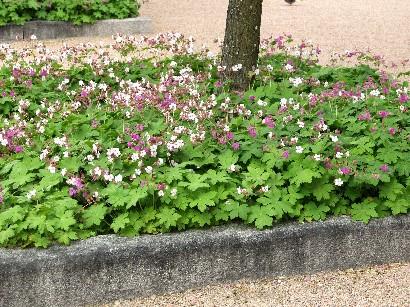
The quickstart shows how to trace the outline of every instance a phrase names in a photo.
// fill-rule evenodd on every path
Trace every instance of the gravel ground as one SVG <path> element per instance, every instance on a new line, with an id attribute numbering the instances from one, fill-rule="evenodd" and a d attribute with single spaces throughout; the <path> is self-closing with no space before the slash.
<path id="1" fill-rule="evenodd" d="M 357 49 L 364 50 L 368 48 L 377 53 L 385 55 L 387 60 L 394 61 L 410 58 L 410 1 L 404 0 L 299 0 L 291 7 L 282 0 L 263 0 L 262 37 L 284 33 L 291 33 L 297 39 L 309 39 L 318 44 L 324 51 L 325 60 L 331 52 Z M 142 6 L 141 15 L 153 17 L 155 32 L 177 31 L 195 37 L 199 43 L 210 44 L 214 38 L 223 38 L 228 0 L 166 0 L 167 6 L 164 10 L 164 0 L 149 0 Z"/>
<path id="2" fill-rule="evenodd" d="M 346 307 L 350 306 L 365 307 L 403 307 L 410 306 L 410 264 L 393 264 L 363 269 L 342 271 L 303 276 L 285 277 L 255 281 L 246 280 L 233 284 L 208 286 L 200 289 L 190 290 L 180 293 L 173 293 L 162 296 L 157 296 L 129 301 L 117 301 L 104 307 L 122 307 L 153 306 L 157 307 L 192 306 L 231 306 L 251 306 L 260 307 L 271 306 L 296 307 L 325 306 Z"/>
<path id="3" fill-rule="evenodd" d="M 297 0 L 296 4 L 290 6 L 282 0 L 265 0 L 262 22 L 262 38 L 283 33 L 291 33 L 297 40 L 304 39 L 310 39 L 323 49 L 322 61 L 326 62 L 333 51 L 340 52 L 357 49 L 362 50 L 369 49 L 374 52 L 385 56 L 386 60 L 396 62 L 410 58 L 410 1 L 406 0 Z M 154 25 L 154 33 L 176 31 L 195 38 L 199 46 L 205 44 L 212 47 L 212 43 L 215 38 L 223 39 L 225 24 L 226 12 L 229 0 L 146 0 L 140 11 L 141 15 L 151 17 Z M 101 38 L 93 37 L 46 41 L 47 46 L 53 48 L 61 46 L 62 42 L 66 42 L 71 45 L 81 42 L 109 42 L 110 38 L 105 37 Z M 15 43 L 15 47 L 24 47 L 26 42 Z"/>

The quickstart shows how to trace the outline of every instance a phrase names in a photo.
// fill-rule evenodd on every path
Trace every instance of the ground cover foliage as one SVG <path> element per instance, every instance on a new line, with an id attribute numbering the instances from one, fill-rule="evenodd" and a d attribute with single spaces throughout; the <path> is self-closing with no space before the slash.
<path id="1" fill-rule="evenodd" d="M 98 20 L 107 19 L 121 19 L 138 16 L 138 11 L 139 5 L 137 1 L 133 0 L 42 0 L 0 0 L 0 26 L 8 24 L 16 24 L 21 25 L 28 21 L 33 20 L 66 21 L 76 24 L 93 23 Z"/>
<path id="2" fill-rule="evenodd" d="M 0 49 L 0 247 L 46 247 L 55 242 L 66 244 L 100 234 L 115 233 L 128 236 L 166 232 L 239 221 L 261 229 L 288 220 L 307 221 L 322 220 L 329 216 L 348 215 L 355 220 L 367 222 L 372 218 L 408 213 L 410 202 L 410 125 L 408 84 L 360 62 L 381 65 L 380 58 L 358 52 L 347 52 L 344 57 L 357 59 L 358 64 L 351 66 L 322 66 L 317 63 L 318 49 L 308 42 L 294 43 L 289 35 L 263 41 L 258 69 L 254 71 L 252 88 L 243 93 L 234 92 L 219 77 L 219 57 L 205 49 L 193 53 L 193 41 L 173 32 L 152 38 L 116 37 L 110 48 L 85 44 L 52 52 L 39 42 L 19 52 L 4 44 Z M 233 69 L 242 69 L 240 63 Z"/>

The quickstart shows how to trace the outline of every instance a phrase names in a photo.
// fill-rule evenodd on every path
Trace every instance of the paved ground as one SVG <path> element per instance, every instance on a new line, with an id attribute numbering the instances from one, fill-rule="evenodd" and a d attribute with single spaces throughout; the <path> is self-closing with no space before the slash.
<path id="1" fill-rule="evenodd" d="M 341 272 L 323 273 L 307 276 L 301 276 L 261 280 L 257 282 L 245 281 L 235 284 L 205 287 L 201 289 L 191 290 L 181 293 L 170 294 L 163 296 L 157 296 L 131 301 L 118 301 L 104 307 L 132 307 L 143 306 L 162 307 L 201 306 L 208 307 L 215 306 L 220 307 L 224 306 L 235 307 L 239 306 L 266 307 L 270 306 L 275 307 L 325 307 L 329 306 L 338 307 L 406 307 L 410 306 L 410 265 L 396 264 L 388 266 L 381 266 L 360 270 L 350 270 Z"/>

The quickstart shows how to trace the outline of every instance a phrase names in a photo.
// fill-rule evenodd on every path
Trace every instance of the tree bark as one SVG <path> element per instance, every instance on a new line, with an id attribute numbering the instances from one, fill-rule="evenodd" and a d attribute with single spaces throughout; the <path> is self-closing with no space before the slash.
<path id="1" fill-rule="evenodd" d="M 226 66 L 223 76 L 223 80 L 231 80 L 233 88 L 239 90 L 246 90 L 250 83 L 251 79 L 249 75 L 256 67 L 259 53 L 261 17 L 262 13 L 262 4 L 263 0 L 230 0 L 227 13 L 226 25 L 224 43 L 222 49 L 222 66 Z M 243 65 L 241 69 L 237 70 L 239 64 Z"/>

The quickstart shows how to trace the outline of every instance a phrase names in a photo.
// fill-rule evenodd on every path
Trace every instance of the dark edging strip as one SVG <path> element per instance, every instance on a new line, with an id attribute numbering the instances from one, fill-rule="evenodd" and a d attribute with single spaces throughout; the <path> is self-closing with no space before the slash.
<path id="1" fill-rule="evenodd" d="M 244 278 L 257 278 L 307 273 L 367 266 L 377 264 L 410 261 L 410 215 L 391 217 L 371 221 L 368 226 L 345 217 L 305 224 L 291 223 L 263 231 L 258 231 L 244 226 L 234 225 L 213 228 L 209 230 L 197 230 L 180 233 L 124 238 L 112 235 L 101 236 L 78 242 L 68 247 L 56 246 L 46 250 L 12 250 L 0 249 L 0 306 L 73 306 L 112 301 L 116 299 L 143 296 L 196 287 L 221 282 L 235 281 Z"/>
<path id="2" fill-rule="evenodd" d="M 26 22 L 23 26 L 13 25 L 0 26 L 0 41 L 13 41 L 18 37 L 21 39 L 29 39 L 34 34 L 39 40 L 52 39 L 57 39 L 73 37 L 86 37 L 107 36 L 114 35 L 118 33 L 129 35 L 136 34 L 146 34 L 152 32 L 152 22 L 150 18 L 146 17 L 138 17 L 134 18 L 101 20 L 93 24 L 73 25 L 72 23 L 60 21 L 32 21 Z"/>

